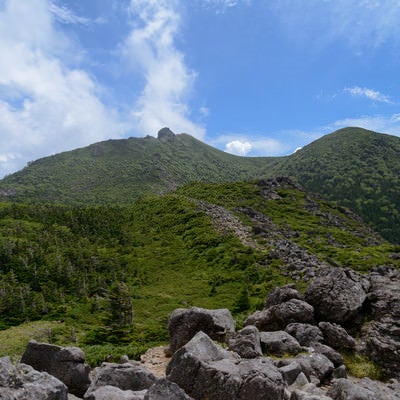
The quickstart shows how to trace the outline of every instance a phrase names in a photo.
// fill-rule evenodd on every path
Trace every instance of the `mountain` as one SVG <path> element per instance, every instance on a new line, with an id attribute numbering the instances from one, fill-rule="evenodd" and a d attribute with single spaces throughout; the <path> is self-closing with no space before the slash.
<path id="1" fill-rule="evenodd" d="M 3 179 L 0 185 L 0 199 L 17 201 L 62 203 L 71 205 L 108 204 L 126 205 L 144 195 L 170 192 L 179 186 L 192 181 L 216 182 L 245 180 L 266 175 L 268 171 L 279 160 L 272 158 L 249 158 L 234 156 L 207 145 L 186 134 L 175 135 L 167 127 L 159 131 L 158 137 L 132 138 L 120 140 L 110 140 L 94 144 L 86 147 L 40 159 L 31 163 L 24 169 Z"/>
<path id="2" fill-rule="evenodd" d="M 167 193 L 188 182 L 233 182 L 277 175 L 287 175 L 310 191 L 320 193 L 323 197 L 353 209 L 372 227 L 393 243 L 400 242 L 400 138 L 357 128 L 346 128 L 320 138 L 292 155 L 284 157 L 262 157 L 254 158 L 233 156 L 205 144 L 186 134 L 175 135 L 167 127 L 159 132 L 158 138 L 152 137 L 105 141 L 83 148 L 34 161 L 24 169 L 3 179 L 0 183 L 0 200 L 41 203 L 46 202 L 73 205 L 127 205 L 144 195 Z"/>
<path id="3" fill-rule="evenodd" d="M 325 199 L 335 201 L 354 210 L 369 224 L 386 238 L 394 242 L 399 242 L 400 226 L 400 137 L 377 133 L 359 128 L 345 128 L 325 136 L 286 158 L 279 168 L 279 173 L 292 177 L 310 191 L 321 194 Z"/>
<path id="4" fill-rule="evenodd" d="M 285 177 L 253 182 L 231 183 L 192 183 L 164 196 L 147 197 L 126 207 L 76 207 L 46 204 L 32 204 L 0 203 L 0 355 L 15 355 L 26 346 L 27 336 L 64 345 L 83 346 L 91 364 L 97 364 L 111 354 L 127 354 L 133 358 L 149 346 L 167 341 L 166 320 L 175 308 L 194 306 L 209 308 L 229 308 L 239 323 L 250 312 L 262 307 L 267 294 L 275 287 L 293 281 L 303 290 L 319 269 L 331 266 L 351 268 L 363 272 L 376 268 L 400 268 L 399 247 L 390 244 L 376 234 L 348 209 L 325 201 L 303 190 Z"/>

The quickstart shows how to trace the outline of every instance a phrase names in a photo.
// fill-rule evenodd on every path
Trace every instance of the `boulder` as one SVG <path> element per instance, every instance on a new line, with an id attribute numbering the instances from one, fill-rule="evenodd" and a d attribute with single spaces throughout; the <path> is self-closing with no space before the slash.
<path id="1" fill-rule="evenodd" d="M 366 351 L 368 356 L 381 367 L 386 376 L 399 379 L 400 377 L 400 321 L 385 316 L 381 321 L 373 321 L 368 328 L 364 336 L 366 343 Z"/>
<path id="2" fill-rule="evenodd" d="M 295 359 L 301 367 L 302 371 L 310 382 L 319 385 L 329 380 L 331 375 L 334 370 L 334 366 L 332 362 L 325 356 L 321 354 L 317 353 L 313 353 L 309 355 L 298 355 Z"/>
<path id="3" fill-rule="evenodd" d="M 21 358 L 21 362 L 31 366 L 38 371 L 44 371 L 54 376 L 64 383 L 68 388 L 69 392 L 80 397 L 85 393 L 90 383 L 89 373 L 91 368 L 85 363 L 85 354 L 80 348 L 74 347 L 62 347 L 45 343 L 41 343 L 31 340 L 28 344 Z"/>
<path id="4" fill-rule="evenodd" d="M 340 379 L 334 380 L 327 393 L 328 396 L 335 400 L 400 400 L 400 393 L 397 393 L 381 382 L 373 381 L 368 378 L 364 378 L 357 383 L 347 379 Z"/>
<path id="5" fill-rule="evenodd" d="M 308 324 L 302 323 L 292 323 L 287 326 L 285 331 L 291 335 L 303 346 L 309 346 L 314 343 L 321 342 L 323 341 L 323 335 L 320 329 L 316 326 Z"/>
<path id="6" fill-rule="evenodd" d="M 272 306 L 277 305 L 292 299 L 304 300 L 302 294 L 296 289 L 294 284 L 290 284 L 280 287 L 275 287 L 269 294 L 267 299 L 264 304 L 264 308 L 268 308 Z"/>
<path id="7" fill-rule="evenodd" d="M 324 355 L 334 364 L 335 368 L 339 367 L 339 366 L 343 365 L 343 358 L 341 354 L 337 352 L 332 348 L 326 345 L 319 343 L 313 343 L 311 347 L 316 353 L 322 354 Z"/>
<path id="8" fill-rule="evenodd" d="M 368 295 L 368 303 L 372 314 L 372 318 L 378 320 L 384 317 L 391 317 L 395 319 L 400 319 L 400 271 L 385 271 L 384 275 L 376 272 L 370 273 L 370 282 L 371 286 Z"/>
<path id="9" fill-rule="evenodd" d="M 126 390 L 122 390 L 116 387 L 107 385 L 99 387 L 87 396 L 85 396 L 85 400 L 144 400 L 147 390 L 137 391 Z"/>
<path id="10" fill-rule="evenodd" d="M 264 399 L 267 392 L 269 400 L 283 400 L 285 383 L 280 372 L 269 359 L 262 357 L 251 359 L 240 359 L 236 353 L 230 352 L 217 345 L 204 332 L 199 332 L 184 346 L 173 355 L 171 360 L 167 367 L 167 378 L 176 383 L 188 394 L 197 400 L 203 399 L 214 400 L 245 400 L 250 399 L 255 400 Z"/>
<path id="11" fill-rule="evenodd" d="M 93 378 L 91 383 L 84 396 L 85 399 L 99 399 L 93 396 L 98 389 L 104 386 L 110 386 L 115 387 L 124 391 L 141 391 L 150 388 L 158 379 L 148 370 L 143 366 L 130 363 L 121 364 L 109 363 L 104 363 L 99 367 L 95 368 L 93 372 Z M 102 389 L 101 393 L 106 389 Z"/>
<path id="12" fill-rule="evenodd" d="M 322 390 L 311 383 L 304 385 L 301 389 L 298 389 L 294 390 L 291 394 L 290 400 L 332 400 L 332 398 L 325 395 L 326 393 Z"/>
<path id="13" fill-rule="evenodd" d="M 352 270 L 336 268 L 328 270 L 326 274 L 318 277 L 310 284 L 305 294 L 305 300 L 314 307 L 315 315 L 318 320 L 340 323 L 357 323 L 360 316 L 360 312 L 367 297 L 367 293 L 370 285 L 366 278 Z"/>
<path id="14" fill-rule="evenodd" d="M 0 358 L 0 399 L 5 400 L 68 400 L 68 394 L 67 387 L 59 380 L 53 376 L 45 372 L 41 372 L 37 371 L 28 365 L 20 363 L 15 366 L 12 364 L 9 357 Z"/>
<path id="15" fill-rule="evenodd" d="M 179 386 L 172 382 L 164 378 L 159 380 L 151 386 L 144 397 L 144 400 L 166 400 L 164 399 L 173 400 L 193 400 L 192 397 L 188 396 Z"/>
<path id="16" fill-rule="evenodd" d="M 259 357 L 263 355 L 261 347 L 260 334 L 258 330 L 255 326 L 249 325 L 238 331 L 236 335 L 233 339 L 229 340 L 229 350 L 235 351 L 237 353 L 243 358 L 254 358 Z"/>
<path id="17" fill-rule="evenodd" d="M 295 322 L 314 322 L 314 311 L 311 305 L 299 299 L 292 299 L 287 301 L 270 307 L 261 311 L 257 311 L 246 319 L 245 325 L 255 325 L 260 331 L 270 331 L 283 330 L 289 324 Z"/>
<path id="18" fill-rule="evenodd" d="M 196 307 L 185 309 L 180 308 L 173 311 L 168 322 L 168 329 L 170 341 L 170 352 L 173 353 L 188 342 L 197 332 L 202 331 L 215 340 L 223 341 L 235 332 L 235 323 L 229 310 L 225 309 L 210 310 Z"/>
<path id="19" fill-rule="evenodd" d="M 285 354 L 297 355 L 302 349 L 298 341 L 292 336 L 288 333 L 284 331 L 274 331 L 272 332 L 260 332 L 260 336 L 262 351 L 267 354 L 281 356 Z"/>
<path id="20" fill-rule="evenodd" d="M 344 328 L 339 325 L 334 323 L 324 322 L 320 322 L 318 325 L 323 334 L 324 342 L 331 347 L 335 349 L 355 349 L 355 342 L 354 338 L 350 336 Z"/>
<path id="21" fill-rule="evenodd" d="M 279 368 L 279 370 L 281 373 L 284 380 L 287 384 L 288 385 L 292 385 L 296 380 L 298 376 L 302 371 L 299 363 L 295 361 L 292 361 L 292 362 Z"/>

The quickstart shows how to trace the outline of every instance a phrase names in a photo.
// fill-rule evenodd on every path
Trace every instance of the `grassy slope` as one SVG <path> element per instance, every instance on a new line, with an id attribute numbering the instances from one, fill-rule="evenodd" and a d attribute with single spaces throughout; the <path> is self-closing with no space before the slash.
<path id="1" fill-rule="evenodd" d="M 166 324 L 169 313 L 176 308 L 194 305 L 208 308 L 229 307 L 240 321 L 243 314 L 261 306 L 266 294 L 275 286 L 287 282 L 284 262 L 271 256 L 273 245 L 265 238 L 255 237 L 259 244 L 257 249 L 243 245 L 235 235 L 214 230 L 212 219 L 199 208 L 195 199 L 224 206 L 250 227 L 254 224 L 247 216 L 238 211 L 238 207 L 250 207 L 268 216 L 282 231 L 291 232 L 291 239 L 325 261 L 365 271 L 376 265 L 399 265 L 398 259 L 389 257 L 399 249 L 378 238 L 370 244 L 371 232 L 343 208 L 332 206 L 301 191 L 283 187 L 278 190 L 279 198 L 270 201 L 263 197 L 261 187 L 252 183 L 230 184 L 190 184 L 167 196 L 146 198 L 127 208 L 78 208 L 47 206 L 3 205 L 0 209 L 0 254 L 2 271 L 0 304 L 3 328 L 33 318 L 51 321 L 64 321 L 61 325 L 51 326 L 51 338 L 55 343 L 70 344 L 75 336 L 78 345 L 84 345 L 91 362 L 98 362 L 105 354 L 127 352 L 132 356 L 152 344 L 166 341 Z M 99 336 L 107 314 L 107 291 L 117 281 L 126 281 L 132 294 L 135 316 L 133 332 L 128 335 L 129 345 L 116 346 L 110 336 Z M 7 352 L 18 352 L 27 336 L 10 335 L 10 330 L 0 331 L 0 343 L 5 343 Z M 240 308 L 244 289 L 249 297 L 249 310 Z"/>

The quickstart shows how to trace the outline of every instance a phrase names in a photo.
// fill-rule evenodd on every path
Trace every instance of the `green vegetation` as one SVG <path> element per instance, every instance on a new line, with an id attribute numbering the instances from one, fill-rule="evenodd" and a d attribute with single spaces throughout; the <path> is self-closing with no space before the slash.
<path id="1" fill-rule="evenodd" d="M 373 362 L 364 356 L 359 353 L 355 352 L 346 352 L 343 354 L 344 363 L 349 374 L 356 378 L 362 378 L 367 377 L 371 379 L 378 380 L 382 380 L 384 377 L 382 370 Z"/>
<path id="2" fill-rule="evenodd" d="M 346 209 L 323 201 L 289 185 L 276 187 L 273 199 L 265 195 L 265 182 L 248 182 L 231 184 L 190 184 L 162 197 L 145 197 L 127 207 L 79 207 L 6 203 L 0 204 L 0 327 L 0 354 L 19 354 L 29 336 L 59 344 L 78 345 L 83 347 L 93 365 L 112 354 L 116 360 L 123 353 L 136 357 L 148 347 L 168 341 L 166 326 L 169 314 L 176 308 L 194 305 L 207 308 L 230 308 L 241 327 L 244 317 L 257 308 L 261 308 L 267 293 L 276 286 L 288 283 L 285 261 L 275 251 L 275 239 L 289 240 L 329 263 L 366 271 L 377 265 L 399 265 L 399 258 L 391 256 L 400 250 L 374 234 Z M 230 226 L 220 229 L 223 222 L 215 223 L 215 216 L 202 210 L 201 204 L 221 205 L 251 231 L 256 224 L 243 210 L 252 210 L 267 217 L 271 226 L 270 236 L 253 235 L 253 245 L 243 244 Z M 300 290 L 306 286 L 301 280 L 298 284 Z"/>
<path id="3" fill-rule="evenodd" d="M 311 192 L 320 193 L 325 199 L 353 209 L 375 230 L 392 243 L 399 243 L 400 231 L 400 180 L 400 138 L 373 132 L 358 128 L 346 128 L 325 136 L 287 157 L 251 158 L 234 156 L 213 148 L 186 134 L 175 135 L 168 133 L 158 137 L 134 138 L 122 140 L 110 140 L 72 151 L 59 154 L 34 161 L 22 170 L 4 178 L 0 183 L 0 200 L 7 201 L 38 203 L 47 202 L 77 206 L 100 205 L 126 206 L 143 196 L 164 194 L 191 182 L 234 182 L 276 175 L 291 177 Z"/>

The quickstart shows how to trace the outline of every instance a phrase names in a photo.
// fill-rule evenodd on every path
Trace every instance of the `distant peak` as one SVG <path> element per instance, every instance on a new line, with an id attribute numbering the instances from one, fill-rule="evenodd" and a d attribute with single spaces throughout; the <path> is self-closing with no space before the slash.
<path id="1" fill-rule="evenodd" d="M 167 127 L 163 127 L 165 128 L 160 129 L 158 133 L 158 139 L 164 141 L 172 140 L 175 138 L 175 134 Z"/>

